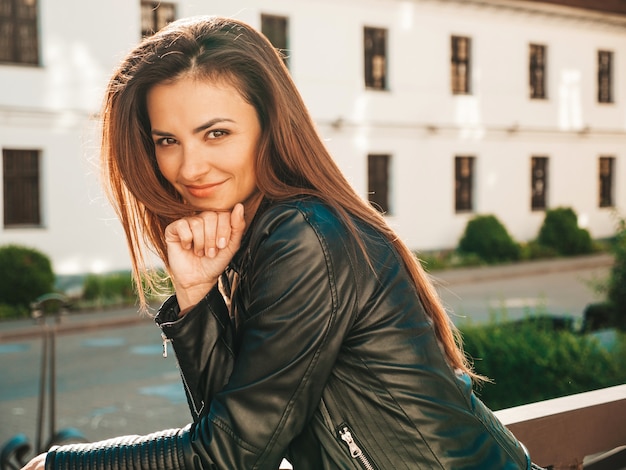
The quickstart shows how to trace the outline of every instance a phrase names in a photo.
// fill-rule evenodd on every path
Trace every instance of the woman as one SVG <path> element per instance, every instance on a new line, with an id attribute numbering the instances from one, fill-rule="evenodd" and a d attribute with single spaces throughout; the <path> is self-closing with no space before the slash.
<path id="1" fill-rule="evenodd" d="M 144 436 L 128 436 L 99 443 L 61 446 L 32 461 L 29 468 L 59 468 L 155 468 L 276 469 L 285 456 L 296 469 L 364 468 L 368 469 L 431 468 L 526 469 L 532 465 L 523 447 L 472 393 L 473 374 L 457 341 L 457 335 L 419 263 L 378 214 L 354 192 L 329 155 L 278 53 L 265 38 L 241 21 L 214 17 L 177 21 L 144 42 L 126 58 L 109 83 L 104 109 L 103 160 L 111 197 L 125 229 L 138 283 L 146 272 L 142 244 L 146 240 L 165 263 L 176 293 L 163 304 L 156 318 L 166 341 L 172 341 L 194 421 L 189 426 Z"/>

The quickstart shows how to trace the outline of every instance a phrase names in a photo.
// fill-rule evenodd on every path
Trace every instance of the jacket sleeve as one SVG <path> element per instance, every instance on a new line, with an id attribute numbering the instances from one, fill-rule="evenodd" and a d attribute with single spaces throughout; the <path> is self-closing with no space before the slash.
<path id="1" fill-rule="evenodd" d="M 162 330 L 164 341 L 170 341 L 175 352 L 190 410 L 194 420 L 198 420 L 215 393 L 224 387 L 233 368 L 234 355 L 232 350 L 233 334 L 229 314 L 221 294 L 216 286 L 190 311 L 179 319 L 179 308 L 175 296 L 170 297 L 160 308 L 155 320 Z"/>
<path id="2" fill-rule="evenodd" d="M 93 466 L 89 468 L 172 468 L 277 469 L 291 440 L 301 432 L 317 408 L 325 384 L 335 362 L 356 301 L 355 288 L 342 287 L 342 297 L 338 299 L 337 282 L 350 286 L 350 269 L 336 267 L 336 262 L 349 264 L 346 256 L 345 231 L 339 221 L 331 220 L 323 227 L 317 221 L 312 222 L 305 212 L 293 208 L 277 211 L 269 210 L 259 222 L 260 229 L 253 236 L 250 243 L 251 260 L 240 283 L 240 331 L 239 346 L 228 383 L 212 397 L 200 419 L 186 428 L 128 440 L 114 445 L 91 444 L 77 450 L 61 447 L 49 456 L 50 468 L 79 468 L 59 463 L 73 459 L 78 462 L 85 453 L 94 453 L 93 462 L 115 462 L 111 465 Z"/>

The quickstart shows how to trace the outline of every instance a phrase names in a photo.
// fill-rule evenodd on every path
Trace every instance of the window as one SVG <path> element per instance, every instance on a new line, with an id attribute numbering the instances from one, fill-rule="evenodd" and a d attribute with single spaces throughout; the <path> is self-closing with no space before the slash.
<path id="1" fill-rule="evenodd" d="M 368 155 L 368 197 L 370 204 L 382 213 L 386 213 L 390 212 L 389 198 L 390 164 L 391 157 L 388 155 L 374 154 L 376 155 Z"/>
<path id="2" fill-rule="evenodd" d="M 545 80 L 545 76 L 546 47 L 542 45 L 530 44 L 529 70 L 530 88 L 530 98 L 535 99 L 546 99 Z"/>
<path id="3" fill-rule="evenodd" d="M 614 207 L 613 192 L 614 170 L 614 157 L 599 157 L 599 207 Z"/>
<path id="4" fill-rule="evenodd" d="M 474 157 L 468 156 L 457 156 L 455 159 L 455 212 L 462 212 L 473 211 L 473 190 L 474 168 Z"/>
<path id="5" fill-rule="evenodd" d="M 545 210 L 547 207 L 548 172 L 548 157 L 531 157 L 531 209 L 534 211 Z"/>
<path id="6" fill-rule="evenodd" d="M 288 49 L 288 18 L 279 16 L 261 14 L 261 31 L 269 40 L 275 48 L 279 50 L 283 58 L 283 62 L 288 66 L 288 58 L 287 53 Z"/>
<path id="7" fill-rule="evenodd" d="M 467 37 L 452 36 L 451 41 L 451 85 L 453 94 L 470 94 L 470 55 L 471 39 Z"/>
<path id="8" fill-rule="evenodd" d="M 0 62 L 19 64 L 30 64 L 37 65 L 39 61 L 38 30 L 38 17 L 37 0 L 0 0 Z"/>
<path id="9" fill-rule="evenodd" d="M 612 79 L 613 59 L 613 52 L 609 51 L 601 50 L 598 53 L 598 103 L 612 103 L 613 101 Z"/>
<path id="10" fill-rule="evenodd" d="M 141 7 L 142 37 L 149 36 L 158 31 L 169 23 L 176 19 L 176 12 L 175 5 L 171 3 L 156 1 L 141 1 Z"/>
<path id="11" fill-rule="evenodd" d="M 383 90 L 387 89 L 387 79 L 386 75 L 387 69 L 387 29 L 364 27 L 364 62 L 365 84 L 366 88 L 378 90 Z"/>
<path id="12" fill-rule="evenodd" d="M 40 157 L 38 150 L 15 150 L 3 149 L 3 185 L 4 227 L 31 225 L 37 226 L 41 224 L 40 203 L 40 175 L 39 171 Z"/>

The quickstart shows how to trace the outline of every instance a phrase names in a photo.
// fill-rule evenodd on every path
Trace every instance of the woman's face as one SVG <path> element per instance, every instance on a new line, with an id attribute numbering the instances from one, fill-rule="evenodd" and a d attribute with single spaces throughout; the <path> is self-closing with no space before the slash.
<path id="1" fill-rule="evenodd" d="M 200 210 L 217 211 L 227 211 L 232 209 L 236 203 L 242 202 L 246 210 L 246 219 L 252 216 L 258 205 L 260 198 L 257 190 L 255 165 L 258 142 L 262 132 L 255 108 L 245 101 L 235 88 L 223 81 L 211 82 L 190 77 L 183 77 L 171 83 L 155 85 L 147 94 L 147 107 L 158 167 L 163 175 L 188 203 Z"/>

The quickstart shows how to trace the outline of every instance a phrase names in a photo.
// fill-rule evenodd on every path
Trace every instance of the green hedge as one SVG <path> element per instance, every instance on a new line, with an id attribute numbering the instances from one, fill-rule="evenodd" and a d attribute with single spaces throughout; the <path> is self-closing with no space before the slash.
<path id="1" fill-rule="evenodd" d="M 55 278 L 50 260 L 47 255 L 35 249 L 23 246 L 10 244 L 0 247 L 0 273 L 2 273 L 2 282 L 0 282 L 0 317 L 23 316 L 28 315 L 30 303 L 40 296 L 53 291 Z"/>
<path id="2" fill-rule="evenodd" d="M 86 308 L 126 305 L 135 305 L 137 302 L 137 290 L 130 271 L 122 271 L 103 274 L 90 274 L 85 277 L 83 281 L 82 295 L 78 301 L 79 307 Z M 149 302 L 161 303 L 169 295 L 173 294 L 173 289 L 170 281 L 165 272 L 157 270 L 154 274 L 156 292 L 145 292 Z"/>
<path id="3" fill-rule="evenodd" d="M 614 308 L 614 325 L 626 332 L 626 219 L 622 218 L 618 221 L 616 234 L 612 250 L 615 257 L 615 261 L 612 267 L 610 277 L 608 288 L 608 300 Z"/>
<path id="4" fill-rule="evenodd" d="M 537 238 L 537 242 L 544 247 L 550 248 L 561 255 L 574 255 L 591 253 L 593 250 L 593 243 L 589 232 L 585 229 L 579 228 L 577 215 L 572 208 L 561 207 L 546 211 L 545 217 Z"/>
<path id="5" fill-rule="evenodd" d="M 520 247 L 510 235 L 502 223 L 493 215 L 477 215 L 468 222 L 464 232 L 459 242 L 458 249 L 461 254 L 472 254 L 477 256 L 488 263 L 494 263 L 519 260 L 521 254 Z"/>
<path id="6" fill-rule="evenodd" d="M 83 289 L 82 300 L 89 304 L 97 306 L 128 304 L 133 305 L 136 301 L 136 294 L 133 281 L 130 272 L 119 272 L 99 275 L 93 274 L 87 275 L 84 280 Z"/>
<path id="7" fill-rule="evenodd" d="M 583 392 L 619 384 L 626 383 L 626 351 L 624 335 L 618 335 L 619 343 L 611 352 L 601 345 L 594 337 L 576 334 L 566 329 L 555 330 L 551 323 L 527 319 L 526 321 L 461 327 L 466 353 L 473 359 L 476 372 L 493 380 L 477 388 L 477 393 L 487 406 L 495 410 Z"/>

